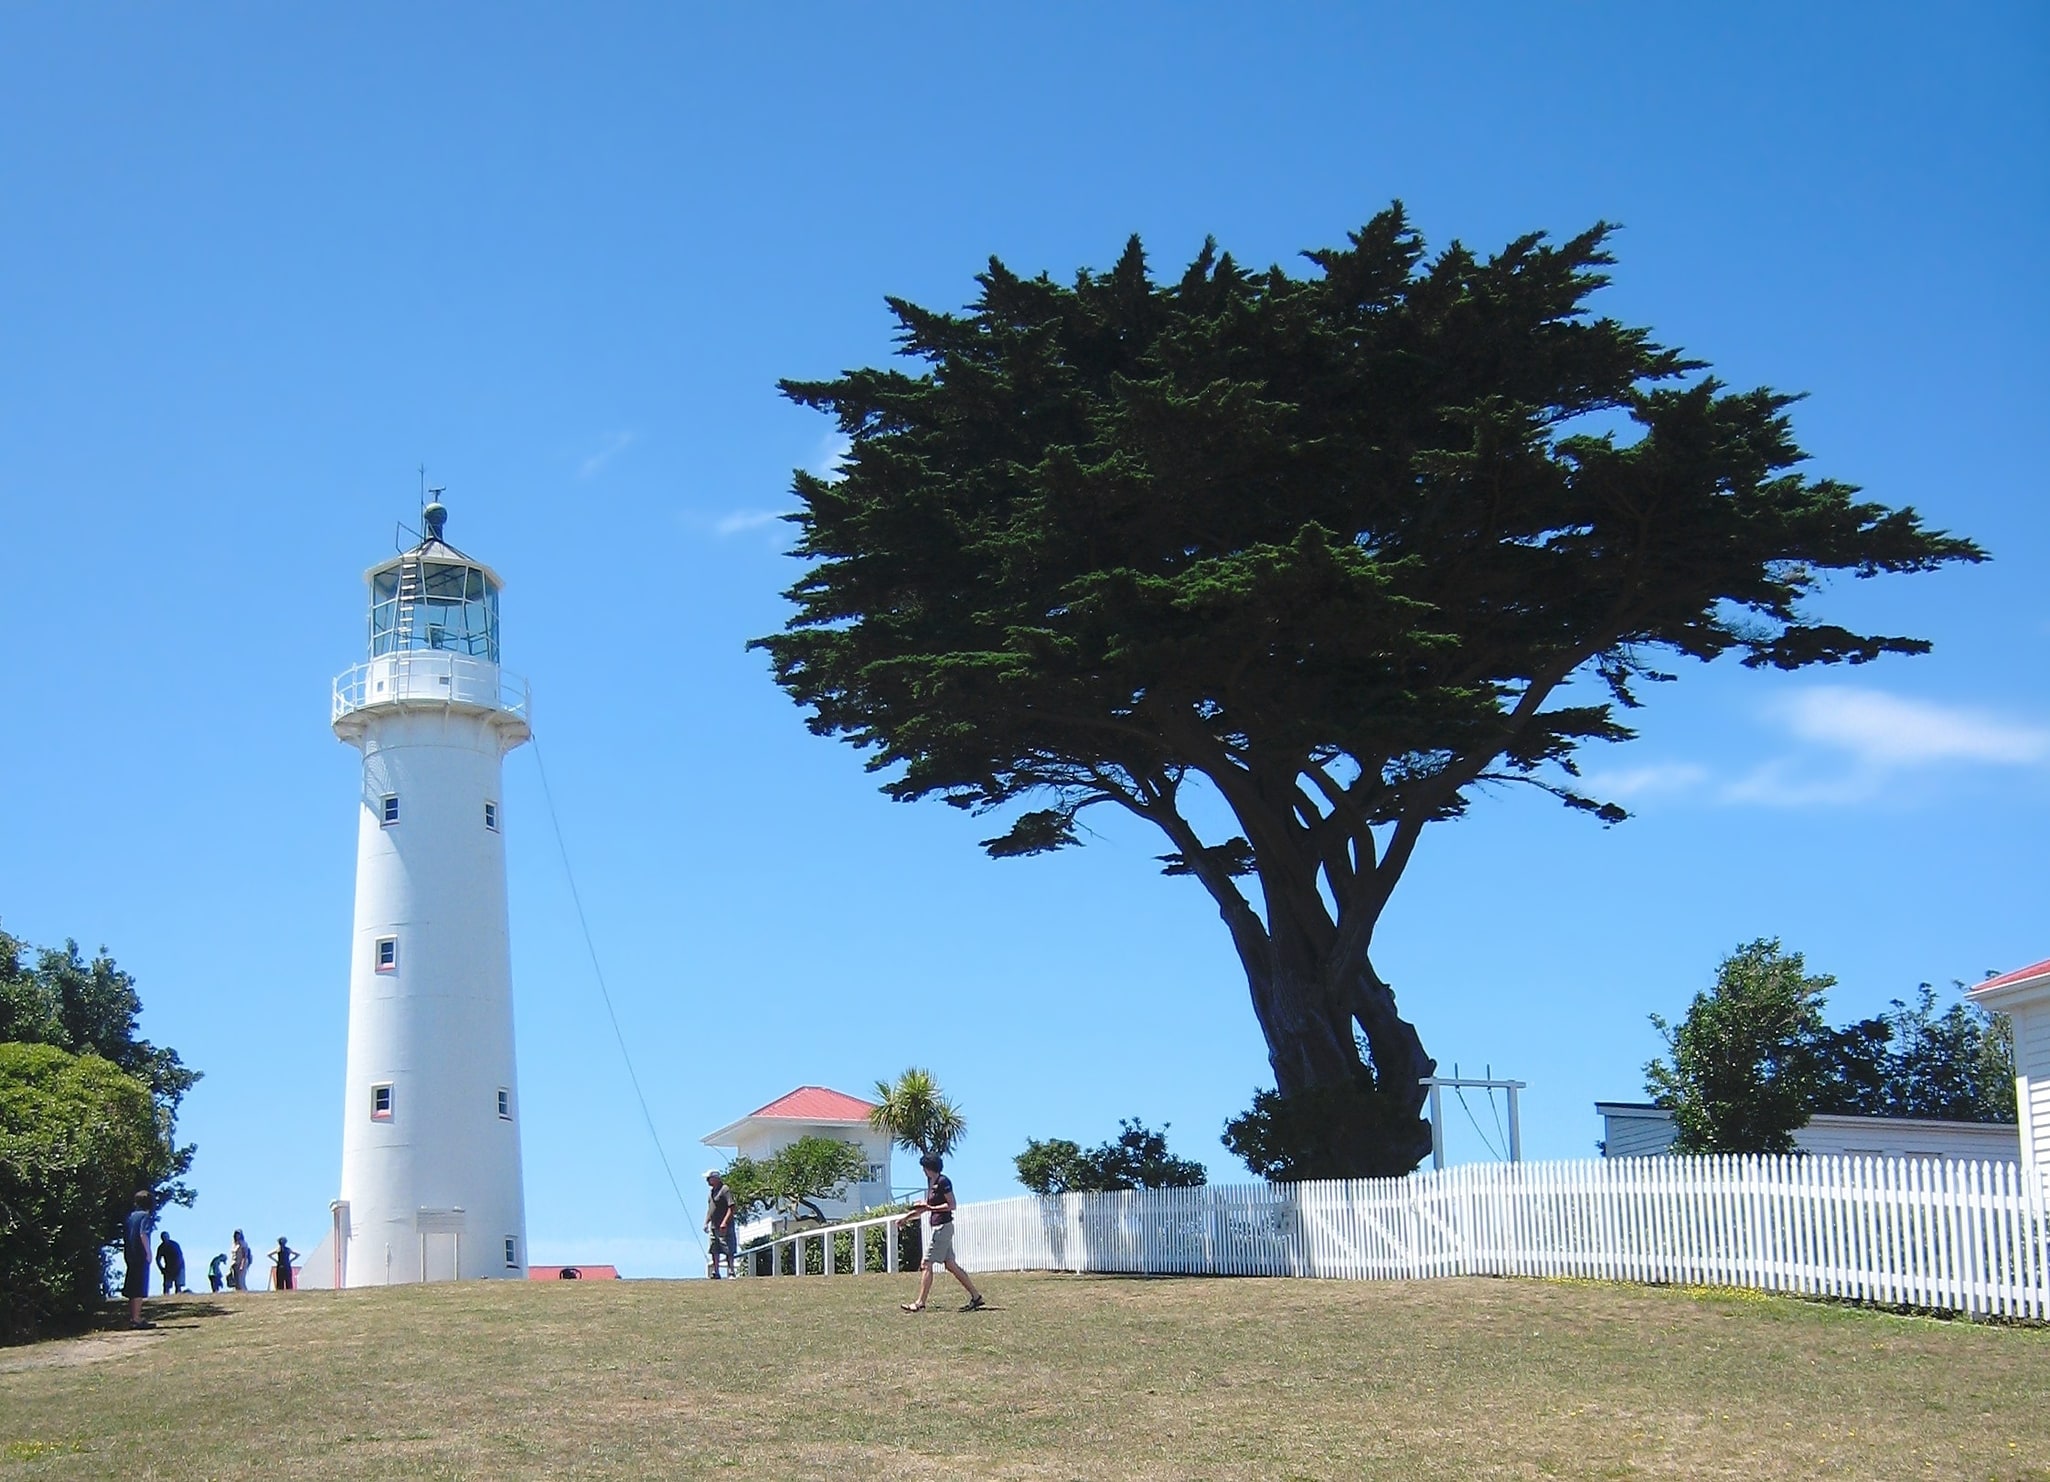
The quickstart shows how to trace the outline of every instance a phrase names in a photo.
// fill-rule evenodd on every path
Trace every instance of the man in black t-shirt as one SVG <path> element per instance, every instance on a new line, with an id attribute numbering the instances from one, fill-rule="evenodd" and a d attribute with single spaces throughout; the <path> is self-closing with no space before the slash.
<path id="1" fill-rule="evenodd" d="M 719 1279 L 721 1253 L 725 1258 L 727 1277 L 736 1276 L 735 1265 L 737 1234 L 735 1220 L 735 1203 L 732 1193 L 717 1170 L 707 1170 L 705 1177 L 710 1191 L 705 1225 L 710 1241 L 708 1274 L 713 1279 Z"/>
<path id="2" fill-rule="evenodd" d="M 921 1267 L 920 1291 L 916 1302 L 899 1304 L 905 1312 L 918 1312 L 925 1309 L 937 1266 L 944 1266 L 968 1292 L 970 1298 L 961 1311 L 976 1311 L 985 1307 L 985 1300 L 968 1275 L 957 1263 L 953 1254 L 954 1221 L 956 1202 L 951 1180 L 944 1175 L 942 1158 L 929 1152 L 919 1160 L 928 1180 L 926 1194 L 897 1222 L 900 1227 L 923 1214 L 930 1215 L 928 1241 Z"/>

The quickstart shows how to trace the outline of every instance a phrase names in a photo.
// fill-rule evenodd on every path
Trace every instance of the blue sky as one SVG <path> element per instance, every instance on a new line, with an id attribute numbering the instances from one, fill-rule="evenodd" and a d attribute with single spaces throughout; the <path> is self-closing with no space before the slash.
<path id="1" fill-rule="evenodd" d="M 10 703 L 0 734 L 0 922 L 28 940 L 103 943 L 142 980 L 146 1030 L 207 1074 L 186 1104 L 201 1204 L 168 1222 L 190 1250 L 220 1248 L 233 1225 L 312 1246 L 338 1178 L 357 757 L 327 730 L 329 679 L 362 655 L 364 569 L 416 508 L 416 464 L 448 489 L 451 537 L 504 573 L 506 665 L 533 680 L 537 733 L 596 943 L 670 1159 L 694 1195 L 703 1133 L 802 1082 L 858 1091 L 912 1063 L 931 1066 L 969 1114 L 956 1171 L 964 1199 L 1014 1191 L 1010 1160 L 1030 1135 L 1099 1140 L 1139 1114 L 1223 1178 L 1244 1176 L 1215 1139 L 1267 1072 L 1236 958 L 1199 889 L 1154 873 L 1160 842 L 1111 822 L 1085 851 L 998 865 L 973 848 L 987 823 L 881 799 L 852 749 L 813 738 L 744 642 L 781 624 L 789 470 L 831 460 L 825 421 L 780 401 L 773 383 L 886 358 L 885 293 L 958 306 L 989 253 L 1026 272 L 1107 265 L 1133 230 L 1171 273 L 1211 234 L 1244 261 L 1290 261 L 1401 197 L 1433 245 L 1620 221 L 1619 266 L 1600 306 L 1711 362 L 1726 381 L 1809 392 L 1795 420 L 1814 467 L 1986 545 L 1987 567 L 1831 588 L 1819 609 L 1847 624 L 1934 638 L 1932 657 L 1788 677 L 1696 668 L 1652 694 L 1639 741 L 1587 759 L 1637 817 L 1606 831 L 1535 796 L 1498 796 L 1426 838 L 1379 931 L 1375 959 L 1441 1061 L 1523 1078 L 1529 1156 L 1590 1155 L 1596 1099 L 1639 1095 L 1652 1011 L 1677 1012 L 1737 942 L 1776 934 L 1840 979 L 1832 1014 L 2050 955 L 2043 851 L 2050 836 L 2044 262 L 2050 260 L 2050 18 L 2040 6 L 1752 6 L 604 8 L 368 5 L 339 8 L 11 6 L 0 12 L 0 671 Z M 508 758 L 506 796 L 531 1254 L 679 1274 L 701 1264 L 619 1069 L 528 749 Z M 1488 1156 L 1462 1124 L 1454 1154 Z"/>

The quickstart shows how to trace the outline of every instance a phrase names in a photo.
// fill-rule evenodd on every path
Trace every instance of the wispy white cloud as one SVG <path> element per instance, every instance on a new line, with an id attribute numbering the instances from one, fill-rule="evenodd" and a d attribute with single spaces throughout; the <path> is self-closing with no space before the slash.
<path id="1" fill-rule="evenodd" d="M 1954 762 L 2025 766 L 2050 758 L 2050 730 L 2014 722 L 1974 708 L 1951 707 L 1867 689 L 1833 686 L 1804 690 L 1775 706 L 1777 716 L 1797 738 L 1846 752 L 1859 764 L 1886 769 Z"/>
<path id="2" fill-rule="evenodd" d="M 713 533 L 721 537 L 727 537 L 768 526 L 782 519 L 785 512 L 773 510 L 738 510 L 716 519 L 711 526 Z"/>
<path id="3" fill-rule="evenodd" d="M 1770 759 L 1721 787 L 1720 796 L 1727 802 L 1782 807 L 1843 805 L 1868 801 L 1886 794 L 1900 795 L 1936 769 L 1963 767 L 2034 767 L 2050 761 L 2050 729 L 2006 718 L 1977 707 L 1954 706 L 1850 686 L 1819 686 L 1792 694 L 1770 707 L 1766 715 L 1807 748 L 1805 754 Z"/>
<path id="4" fill-rule="evenodd" d="M 577 478 L 588 479 L 596 475 L 617 455 L 635 441 L 635 434 L 629 430 L 607 434 L 601 446 L 582 460 L 578 468 Z"/>

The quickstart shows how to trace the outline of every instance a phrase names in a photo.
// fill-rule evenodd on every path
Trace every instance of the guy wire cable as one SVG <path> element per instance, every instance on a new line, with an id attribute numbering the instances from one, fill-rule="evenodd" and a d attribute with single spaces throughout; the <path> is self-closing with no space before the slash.
<path id="1" fill-rule="evenodd" d="M 693 1210 L 682 1194 L 663 1146 L 636 1072 L 613 1005 L 578 890 L 539 747 L 530 735 L 529 743 L 534 755 L 554 833 L 584 940 L 604 1006 L 649 1134 L 674 1195 L 688 1220 Z M 690 1226 L 701 1250 L 705 1250 L 705 1243 L 696 1227 Z"/>

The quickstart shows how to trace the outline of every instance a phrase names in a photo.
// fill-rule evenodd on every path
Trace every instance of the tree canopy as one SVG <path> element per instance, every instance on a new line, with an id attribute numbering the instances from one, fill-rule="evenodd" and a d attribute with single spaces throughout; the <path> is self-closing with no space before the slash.
<path id="1" fill-rule="evenodd" d="M 49 1045 L 74 1055 L 99 1057 L 146 1086 L 154 1099 L 170 1151 L 169 1161 L 156 1171 L 159 1199 L 189 1205 L 193 1194 L 182 1181 L 191 1166 L 195 1148 L 175 1145 L 175 1119 L 183 1096 L 202 1076 L 184 1065 L 176 1050 L 158 1047 L 137 1034 L 141 1003 L 134 976 L 119 967 L 103 947 L 91 960 L 83 958 L 76 942 L 67 940 L 62 948 L 34 949 L 0 929 L 0 1043 Z"/>
<path id="2" fill-rule="evenodd" d="M 1014 1162 L 1021 1184 L 1038 1195 L 1154 1188 L 1202 1186 L 1208 1179 L 1203 1164 L 1170 1154 L 1165 1136 L 1170 1126 L 1154 1131 L 1135 1118 L 1121 1119 L 1119 1136 L 1087 1151 L 1069 1139 L 1030 1140 Z"/>
<path id="3" fill-rule="evenodd" d="M 866 1154 L 854 1145 L 824 1136 L 804 1135 L 764 1159 L 758 1160 L 745 1155 L 736 1156 L 722 1176 L 734 1198 L 738 1216 L 745 1217 L 764 1209 L 776 1208 L 792 1217 L 805 1216 L 822 1221 L 825 1217 L 817 1200 L 843 1198 L 849 1186 L 864 1180 L 868 1167 Z"/>
<path id="4" fill-rule="evenodd" d="M 2012 1029 L 2007 1020 L 1961 1001 L 1938 1014 L 1934 988 L 1922 983 L 1912 1004 L 1895 998 L 1888 1012 L 1833 1029 L 1824 1021 L 1825 995 L 1836 979 L 1807 973 L 1803 957 L 1772 939 L 1748 943 L 1722 962 L 1711 991 L 1696 994 L 1678 1025 L 1652 1014 L 1668 1053 L 1646 1066 L 1646 1089 L 1660 1106 L 1674 1111 L 1678 1152 L 1780 1153 L 1794 1150 L 1793 1134 L 1816 1113 L 2013 1123 L 2016 1115 Z"/>
<path id="5" fill-rule="evenodd" d="M 1684 1153 L 1784 1153 L 1794 1151 L 1793 1133 L 1808 1122 L 1823 1080 L 1816 1048 L 1827 1033 L 1821 1006 L 1834 977 L 1807 974 L 1802 953 L 1784 951 L 1778 939 L 1761 939 L 1742 946 L 1719 965 L 1711 990 L 1696 994 L 1677 1026 L 1654 1014 L 1651 1021 L 1667 1042 L 1668 1056 L 1646 1065 L 1647 1086 L 1658 1105 L 1672 1110 L 1677 1131 L 1674 1149 Z"/>
<path id="6" fill-rule="evenodd" d="M 1282 1099 L 1314 1093 L 1340 1116 L 1305 1175 L 1400 1172 L 1428 1150 L 1418 1079 L 1435 1066 L 1369 959 L 1374 928 L 1426 825 L 1460 816 L 1488 783 L 1527 783 L 1610 821 L 1622 811 L 1578 786 L 1578 748 L 1632 735 L 1622 716 L 1678 657 L 1787 669 L 1924 651 L 1914 637 L 1857 633 L 1809 614 L 1806 603 L 1831 573 L 1920 572 L 1983 553 L 1833 479 L 1804 477 L 1784 393 L 1729 389 L 1649 333 L 1588 310 L 1611 262 L 1604 223 L 1557 243 L 1533 232 L 1484 257 L 1455 242 L 1432 257 L 1397 204 L 1334 247 L 1305 253 L 1312 271 L 1250 270 L 1208 243 L 1178 278 L 1156 282 L 1136 237 L 1107 273 L 1024 277 L 992 258 L 959 315 L 889 298 L 910 370 L 867 368 L 782 385 L 792 400 L 832 415 L 850 445 L 835 476 L 797 472 L 795 612 L 782 632 L 757 640 L 814 730 L 865 748 L 887 794 L 1003 816 L 988 852 L 1024 856 L 1079 843 L 1084 811 L 1111 804 L 1159 828 L 1168 873 L 1193 876 L 1212 896 L 1239 953 Z"/>

